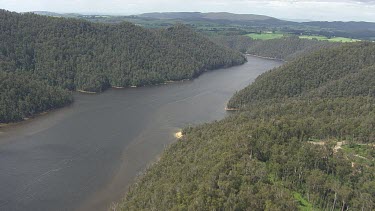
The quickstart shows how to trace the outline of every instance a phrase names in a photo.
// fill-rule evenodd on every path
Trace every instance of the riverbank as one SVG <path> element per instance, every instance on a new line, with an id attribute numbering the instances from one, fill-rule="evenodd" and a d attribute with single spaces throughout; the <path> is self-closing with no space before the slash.
<path id="1" fill-rule="evenodd" d="M 240 109 L 235 108 L 231 108 L 225 107 L 225 109 L 223 110 L 228 111 L 239 111 Z"/>
<path id="2" fill-rule="evenodd" d="M 54 110 L 59 109 L 57 108 L 52 110 L 41 112 L 43 113 L 38 113 L 28 117 L 26 117 L 21 120 L 16 122 L 4 123 L 0 123 L 0 129 L 16 126 L 17 126 L 21 124 L 25 123 L 41 116 L 43 116 Z M 2 133 L 1 130 L 0 133 Z"/>
<path id="3" fill-rule="evenodd" d="M 97 94 L 97 92 L 94 92 L 82 90 L 78 89 L 79 90 L 75 90 L 78 92 L 88 94 Z"/>
<path id="4" fill-rule="evenodd" d="M 178 139 L 181 139 L 183 136 L 182 132 L 178 132 L 174 134 L 174 137 Z"/>
<path id="5" fill-rule="evenodd" d="M 160 83 L 160 82 L 151 83 L 146 85 L 135 86 L 135 85 L 123 87 L 124 86 L 111 86 L 107 87 L 103 90 L 97 92 L 93 91 L 89 91 L 82 89 L 71 90 L 67 90 L 67 91 L 74 92 L 74 91 L 79 93 L 88 94 L 96 94 L 101 93 L 107 90 L 107 88 L 119 89 L 130 88 L 144 87 L 151 86 L 156 86 L 163 85 L 167 84 L 172 83 L 182 82 L 194 79 L 200 77 L 200 76 L 208 71 L 209 70 L 205 69 L 204 70 L 197 72 L 199 73 L 190 77 L 192 78 L 183 78 L 180 80 L 173 81 L 167 80 Z M 233 64 L 233 66 L 226 66 L 218 67 L 214 69 L 210 70 L 210 71 L 214 71 L 216 70 L 229 68 L 242 65 L 248 61 L 244 60 L 243 63 Z"/>
<path id="6" fill-rule="evenodd" d="M 283 62 L 287 62 L 286 60 L 270 57 L 266 57 L 257 55 L 249 54 L 248 53 L 244 55 L 249 56 L 251 56 L 264 59 L 274 60 Z"/>
<path id="7" fill-rule="evenodd" d="M 8 203 L 2 205 L 1 210 L 14 210 L 21 207 L 27 210 L 53 210 L 57 207 L 62 210 L 106 210 L 112 202 L 120 201 L 137 176 L 145 170 L 171 143 L 180 142 L 173 136 L 183 128 L 223 119 L 228 115 L 224 108 L 228 100 L 234 93 L 253 81 L 259 75 L 281 64 L 275 61 L 262 59 L 249 56 L 247 64 L 227 69 L 223 69 L 207 72 L 199 77 L 186 83 L 176 83 L 168 85 L 152 86 L 139 88 L 111 89 L 96 95 L 73 93 L 75 99 L 73 104 L 55 112 L 50 112 L 42 118 L 27 121 L 1 136 L 1 142 L 0 165 L 6 174 L 0 174 L 1 185 L 0 198 Z M 18 200 L 22 197 L 22 205 Z"/>

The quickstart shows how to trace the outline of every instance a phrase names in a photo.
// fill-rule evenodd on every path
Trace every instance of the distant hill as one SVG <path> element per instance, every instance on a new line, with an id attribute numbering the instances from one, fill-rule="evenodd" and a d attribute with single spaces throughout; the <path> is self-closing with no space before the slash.
<path id="1" fill-rule="evenodd" d="M 375 23 L 371 22 L 354 22 L 352 21 L 348 22 L 336 21 L 332 22 L 322 21 L 312 21 L 302 23 L 311 26 L 315 26 L 323 28 L 333 28 L 338 30 L 349 31 L 362 31 L 366 30 L 375 31 Z"/>
<path id="2" fill-rule="evenodd" d="M 211 13 L 189 12 L 172 12 L 168 13 L 145 13 L 138 16 L 143 17 L 144 17 L 160 19 L 200 19 L 219 20 L 240 21 L 257 21 L 272 20 L 276 20 L 276 18 L 273 18 L 268 16 L 249 14 L 238 14 L 223 12 Z"/>
<path id="3" fill-rule="evenodd" d="M 63 14 L 53 12 L 45 11 L 31 11 L 30 13 L 36 14 L 39 15 L 49 16 L 56 17 L 62 17 L 65 15 Z"/>
<path id="4" fill-rule="evenodd" d="M 119 23 L 123 21 L 127 21 L 150 28 L 156 28 L 170 26 L 177 22 L 181 22 L 185 24 L 189 24 L 199 28 L 200 27 L 206 30 L 228 29 L 228 26 L 233 29 L 250 29 L 252 32 L 277 30 L 293 34 L 321 35 L 329 37 L 343 37 L 368 40 L 375 40 L 375 23 L 367 22 L 348 22 L 338 21 L 334 22 L 320 21 L 314 21 L 290 20 L 283 20 L 268 16 L 252 14 L 237 14 L 225 12 L 214 12 L 210 13 L 192 12 L 176 12 L 154 13 L 146 13 L 138 15 L 126 16 L 98 15 L 84 15 L 72 13 L 56 13 L 44 11 L 35 11 L 36 14 L 58 17 L 71 17 L 84 19 L 94 22 Z"/>
<path id="5" fill-rule="evenodd" d="M 235 35 L 231 36 L 211 36 L 210 38 L 215 42 L 226 46 L 232 49 L 240 51 L 244 53 L 265 57 L 289 61 L 303 55 L 305 55 L 314 51 L 324 48 L 334 47 L 340 45 L 341 43 L 313 40 L 305 39 L 301 39 L 297 36 L 290 36 L 276 39 L 264 40 L 256 40 L 246 36 Z"/>
<path id="6" fill-rule="evenodd" d="M 81 15 L 82 14 L 74 13 L 58 13 L 46 11 L 32 11 L 30 13 L 36 14 L 39 15 L 41 15 L 55 17 L 80 17 Z"/>

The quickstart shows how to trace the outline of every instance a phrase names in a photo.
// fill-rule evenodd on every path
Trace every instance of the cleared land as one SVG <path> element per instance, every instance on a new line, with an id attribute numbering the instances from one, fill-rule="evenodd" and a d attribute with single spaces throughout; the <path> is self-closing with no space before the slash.
<path id="1" fill-rule="evenodd" d="M 263 33 L 259 34 L 257 33 L 253 33 L 251 34 L 247 34 L 246 36 L 250 37 L 257 40 L 267 40 L 281 38 L 285 36 L 284 34 L 280 33 Z"/>
<path id="2" fill-rule="evenodd" d="M 334 42 L 353 42 L 360 41 L 360 40 L 348 38 L 342 37 L 335 37 L 329 38 L 325 36 L 321 36 L 305 35 L 301 35 L 303 36 L 299 36 L 299 38 L 304 39 L 311 39 L 324 40 Z"/>
<path id="3" fill-rule="evenodd" d="M 315 35 L 302 35 L 298 37 L 302 39 L 316 39 L 321 41 L 340 42 L 356 42 L 361 40 L 356 39 L 341 37 L 335 37 L 329 38 L 325 36 Z M 246 36 L 256 40 L 267 40 L 276 39 L 284 37 L 290 36 L 292 35 L 281 33 L 275 32 L 277 33 L 255 33 L 247 34 Z"/>

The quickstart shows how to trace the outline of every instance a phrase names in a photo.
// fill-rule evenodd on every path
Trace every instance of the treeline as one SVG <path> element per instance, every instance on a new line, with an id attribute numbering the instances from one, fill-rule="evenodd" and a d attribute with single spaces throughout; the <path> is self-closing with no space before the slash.
<path id="1" fill-rule="evenodd" d="M 353 43 L 332 49 L 325 49 L 294 61 L 262 75 L 251 85 L 232 98 L 228 105 L 242 109 L 224 120 L 195 127 L 186 128 L 183 132 L 184 137 L 165 151 L 159 161 L 148 169 L 129 190 L 123 201 L 114 208 L 121 210 L 301 210 L 375 210 L 375 101 L 373 76 L 375 71 L 373 64 L 375 56 L 374 43 Z"/>
<path id="2" fill-rule="evenodd" d="M 112 86 L 120 87 L 133 86 L 141 86 L 173 80 L 191 79 L 205 71 L 222 67 L 227 67 L 244 63 L 247 59 L 239 53 L 218 45 L 201 35 L 195 33 L 186 26 L 178 25 L 168 29 L 150 30 L 125 22 L 118 24 L 99 24 L 77 19 L 54 18 L 32 14 L 21 14 L 0 10 L 0 72 L 13 73 L 15 77 L 25 74 L 33 81 L 68 90 L 81 90 L 95 92 L 100 92 Z M 17 119 L 4 119 L 0 118 L 0 122 L 9 122 Z M 16 98 L 12 104 L 16 105 Z"/>
<path id="3" fill-rule="evenodd" d="M 333 42 L 304 39 L 301 39 L 297 36 L 290 36 L 276 39 L 266 40 L 256 40 L 249 37 L 243 36 L 220 36 L 211 36 L 211 38 L 214 42 L 222 44 L 232 49 L 237 50 L 241 52 L 264 57 L 274 58 L 276 59 L 290 61 L 300 56 L 306 55 L 312 52 L 320 49 L 338 46 L 342 43 Z"/>

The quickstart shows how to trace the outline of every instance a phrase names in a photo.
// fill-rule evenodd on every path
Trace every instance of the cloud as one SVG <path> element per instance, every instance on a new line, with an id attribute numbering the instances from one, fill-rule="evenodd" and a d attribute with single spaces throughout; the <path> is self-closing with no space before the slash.
<path id="1" fill-rule="evenodd" d="M 131 14 L 137 14 L 147 12 L 176 12 L 180 11 L 221 12 L 226 12 L 267 15 L 280 18 L 295 19 L 328 20 L 339 20 L 370 21 L 375 22 L 375 0 L 278 0 L 188 0 L 125 0 L 32 0 L 0 0 L 0 7 L 13 11 L 23 12 L 41 10 L 58 12 L 95 13 L 120 14 L 128 15 Z"/>

